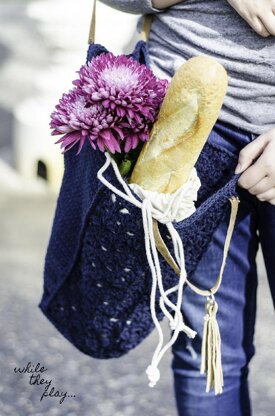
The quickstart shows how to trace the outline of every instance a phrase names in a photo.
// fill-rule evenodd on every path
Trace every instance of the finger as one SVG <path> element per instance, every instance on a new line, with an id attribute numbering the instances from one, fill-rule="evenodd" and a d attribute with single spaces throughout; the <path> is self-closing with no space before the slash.
<path id="1" fill-rule="evenodd" d="M 271 35 L 263 23 L 261 19 L 257 16 L 256 16 L 251 19 L 251 23 L 250 24 L 251 26 L 255 31 L 257 33 L 261 36 L 263 37 L 267 37 Z"/>
<path id="2" fill-rule="evenodd" d="M 235 174 L 240 173 L 247 169 L 260 155 L 263 151 L 267 143 L 266 137 L 263 135 L 258 136 L 258 137 L 243 148 L 240 153 L 239 156 L 238 164 L 235 170 Z"/>
<path id="3" fill-rule="evenodd" d="M 272 188 L 265 192 L 258 195 L 257 194 L 257 198 L 261 201 L 267 201 L 267 202 L 275 200 L 275 187 Z"/>
<path id="4" fill-rule="evenodd" d="M 249 189 L 255 186 L 262 180 L 263 180 L 266 175 L 263 165 L 263 163 L 259 160 L 256 162 L 245 171 L 240 177 L 238 182 L 239 186 L 240 186 L 245 189 Z"/>
<path id="5" fill-rule="evenodd" d="M 249 192 L 254 195 L 258 195 L 263 193 L 267 191 L 272 188 L 274 184 L 273 184 L 271 179 L 269 176 L 265 176 L 262 180 L 260 180 L 257 184 L 253 186 L 248 189 Z"/>
<path id="6" fill-rule="evenodd" d="M 271 11 L 262 16 L 260 16 L 260 19 L 263 26 L 266 31 L 270 34 L 274 36 L 275 34 L 275 17 L 272 11 Z"/>

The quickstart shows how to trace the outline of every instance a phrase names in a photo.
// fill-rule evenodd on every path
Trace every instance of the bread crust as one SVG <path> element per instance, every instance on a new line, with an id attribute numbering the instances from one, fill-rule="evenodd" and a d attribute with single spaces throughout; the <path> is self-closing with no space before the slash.
<path id="1" fill-rule="evenodd" d="M 185 62 L 176 72 L 168 88 L 157 119 L 152 129 L 149 140 L 143 147 L 131 176 L 130 183 L 138 183 L 143 189 L 165 193 L 174 193 L 187 180 L 212 129 L 218 117 L 226 92 L 228 81 L 227 73 L 223 66 L 216 60 L 207 56 L 201 55 L 192 58 Z"/>

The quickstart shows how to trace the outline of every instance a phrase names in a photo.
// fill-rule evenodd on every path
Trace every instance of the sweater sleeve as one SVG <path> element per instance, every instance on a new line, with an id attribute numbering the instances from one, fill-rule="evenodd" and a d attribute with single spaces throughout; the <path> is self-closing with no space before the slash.
<path id="1" fill-rule="evenodd" d="M 134 14 L 149 14 L 162 12 L 162 10 L 156 9 L 152 6 L 152 4 L 151 0 L 101 0 L 99 1 L 113 8 L 123 12 Z"/>

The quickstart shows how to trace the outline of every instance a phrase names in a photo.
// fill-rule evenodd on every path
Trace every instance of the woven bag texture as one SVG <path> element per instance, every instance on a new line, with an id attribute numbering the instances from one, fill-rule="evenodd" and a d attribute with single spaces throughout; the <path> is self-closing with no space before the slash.
<path id="1" fill-rule="evenodd" d="M 136 347 L 151 333 L 154 328 L 150 310 L 151 274 L 146 258 L 141 210 L 113 193 L 97 179 L 97 172 L 105 162 L 104 153 L 93 150 L 87 142 L 78 156 L 74 148 L 65 153 L 64 158 L 65 166 L 63 180 L 58 199 L 49 243 L 46 255 L 44 271 L 44 290 L 39 306 L 45 315 L 65 338 L 82 352 L 96 358 L 108 358 L 119 357 Z M 197 171 L 202 183 L 196 204 L 197 208 L 194 214 L 185 220 L 174 224 L 182 239 L 184 246 L 187 272 L 190 280 L 217 227 L 230 205 L 228 199 L 237 194 L 237 176 L 233 174 L 237 159 L 226 151 L 207 143 L 204 148 L 196 164 Z M 164 259 L 160 257 L 165 290 L 177 284 L 178 277 Z M 141 63 L 149 64 L 146 43 L 141 41 L 136 46 L 132 56 Z M 87 59 L 107 51 L 102 45 L 90 45 Z M 172 246 L 165 226 L 160 223 L 159 228 L 165 242 L 173 255 Z M 111 167 L 103 175 L 113 184 L 122 190 Z M 164 318 L 157 301 L 156 306 L 158 320 Z"/>

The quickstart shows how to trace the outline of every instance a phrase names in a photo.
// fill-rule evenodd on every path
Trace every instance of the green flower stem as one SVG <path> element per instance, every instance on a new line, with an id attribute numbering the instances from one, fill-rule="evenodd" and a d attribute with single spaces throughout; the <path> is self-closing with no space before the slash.
<path id="1" fill-rule="evenodd" d="M 119 167 L 120 175 L 121 173 L 122 177 L 127 175 L 129 172 L 131 168 L 132 162 L 132 161 L 128 159 L 124 159 L 120 164 Z"/>

